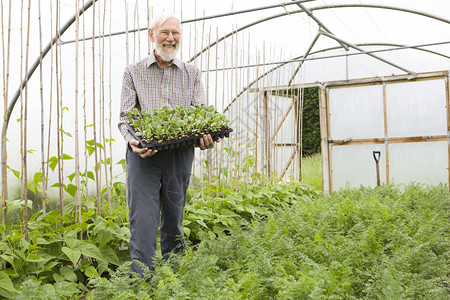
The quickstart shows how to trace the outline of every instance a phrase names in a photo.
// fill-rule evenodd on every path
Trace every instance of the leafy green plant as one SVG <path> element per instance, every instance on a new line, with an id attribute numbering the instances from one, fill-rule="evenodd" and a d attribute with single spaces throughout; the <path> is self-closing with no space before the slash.
<path id="1" fill-rule="evenodd" d="M 74 203 L 66 203 L 62 217 L 58 209 L 54 210 L 43 216 L 41 212 L 35 213 L 30 219 L 28 225 L 29 230 L 28 240 L 24 237 L 21 226 L 14 226 L 5 236 L 4 241 L 0 242 L 1 257 L 6 263 L 7 269 L 0 271 L 0 281 L 3 283 L 0 288 L 0 296 L 11 298 L 17 291 L 15 285 L 31 280 L 28 284 L 37 283 L 41 285 L 49 284 L 55 286 L 57 294 L 65 297 L 80 293 L 80 285 L 88 283 L 90 279 L 101 276 L 108 268 L 113 269 L 130 258 L 127 249 L 129 237 L 129 232 L 125 206 L 116 206 L 113 213 L 108 212 L 102 216 L 97 214 L 95 202 L 92 200 L 83 202 L 82 222 L 74 223 Z"/>
<path id="2" fill-rule="evenodd" d="M 145 143 L 159 143 L 164 141 L 173 140 L 189 137 L 194 137 L 228 129 L 230 122 L 225 115 L 221 114 L 212 106 L 203 106 L 205 105 L 184 107 L 179 105 L 172 108 L 167 107 L 169 106 L 164 106 L 159 109 L 153 109 L 150 113 L 143 110 L 139 111 L 136 107 L 127 114 L 129 121 L 135 132 L 136 136 L 140 137 Z"/>
<path id="3" fill-rule="evenodd" d="M 282 208 L 286 208 L 296 203 L 303 197 L 316 197 L 320 194 L 309 186 L 295 182 L 287 184 L 283 183 L 278 185 L 249 185 L 245 183 L 237 184 L 235 186 L 226 188 L 220 187 L 210 184 L 208 189 L 191 190 L 187 200 L 186 213 L 183 223 L 184 232 L 191 242 L 196 243 L 209 235 L 225 235 L 234 228 L 242 228 L 250 226 L 252 221 L 257 220 L 264 219 L 269 212 Z"/>
<path id="4" fill-rule="evenodd" d="M 1 257 L 6 263 L 6 268 L 0 270 L 0 298 L 29 299 L 145 299 L 150 298 L 205 299 L 272 299 L 319 298 L 446 299 L 449 293 L 450 237 L 450 195 L 446 186 L 431 187 L 418 185 L 401 186 L 387 185 L 376 188 L 343 189 L 330 195 L 323 195 L 311 186 L 298 182 L 278 183 L 262 177 L 259 185 L 245 182 L 221 182 L 220 178 L 214 178 L 209 182 L 197 182 L 194 189 L 189 191 L 183 228 L 190 244 L 184 256 L 174 255 L 167 263 L 159 256 L 156 260 L 156 270 L 148 273 L 146 278 L 129 278 L 130 265 L 128 247 L 129 232 L 123 182 L 113 183 L 114 196 L 111 209 L 108 205 L 101 206 L 100 215 L 95 200 L 90 198 L 83 199 L 81 221 L 74 223 L 75 203 L 68 196 L 61 217 L 59 209 L 51 211 L 44 216 L 39 211 L 30 217 L 28 240 L 23 236 L 21 225 L 8 224 L 0 229 L 5 238 L 0 244 Z M 24 206 L 20 201 L 8 200 L 12 213 L 18 213 Z"/>
<path id="5" fill-rule="evenodd" d="M 285 192 L 275 193 L 280 199 L 291 198 L 296 202 L 268 212 L 263 220 L 253 220 L 250 227 L 230 229 L 229 235 L 205 235 L 199 244 L 191 248 L 182 256 L 175 255 L 168 263 L 157 260 L 156 271 L 149 274 L 151 281 L 125 285 L 127 272 L 115 275 L 109 280 L 102 278 L 96 279 L 94 291 L 88 294 L 88 299 L 119 299 L 124 298 L 139 299 L 145 290 L 147 298 L 206 299 L 449 299 L 450 279 L 447 272 L 450 261 L 450 230 L 449 221 L 450 195 L 446 186 L 429 187 L 417 185 L 401 186 L 388 185 L 375 188 L 344 189 L 330 196 L 306 197 L 304 193 L 296 196 L 295 189 L 288 185 L 279 187 Z"/>

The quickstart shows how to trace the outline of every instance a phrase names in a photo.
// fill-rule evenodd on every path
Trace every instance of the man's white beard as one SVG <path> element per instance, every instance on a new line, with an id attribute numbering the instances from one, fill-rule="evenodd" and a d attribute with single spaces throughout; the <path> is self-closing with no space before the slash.
<path id="1" fill-rule="evenodd" d="M 178 44 L 175 42 L 173 42 L 173 51 L 168 53 L 164 51 L 164 46 L 162 45 L 169 44 L 169 45 L 171 44 L 167 42 L 159 43 L 157 41 L 156 46 L 156 52 L 163 60 L 168 62 L 174 59 L 176 56 L 178 52 L 179 48 L 179 44 Z"/>

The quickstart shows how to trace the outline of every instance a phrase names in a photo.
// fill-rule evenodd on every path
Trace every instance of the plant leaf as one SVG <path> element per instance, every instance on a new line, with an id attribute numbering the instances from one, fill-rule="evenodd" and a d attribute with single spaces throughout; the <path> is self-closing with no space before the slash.
<path id="1" fill-rule="evenodd" d="M 84 272 L 87 277 L 92 278 L 96 278 L 100 277 L 100 276 L 94 266 L 89 266 Z"/>
<path id="2" fill-rule="evenodd" d="M 124 159 L 122 159 L 118 162 L 116 163 L 119 165 L 121 165 L 124 172 L 126 171 L 126 160 Z"/>
<path id="3" fill-rule="evenodd" d="M 118 266 L 120 265 L 120 262 L 118 257 L 114 250 L 110 247 L 108 246 L 104 246 L 101 250 L 101 252 L 103 256 L 107 261 L 109 263 Z"/>
<path id="4" fill-rule="evenodd" d="M 0 296 L 11 299 L 13 298 L 15 292 L 17 292 L 17 290 L 15 289 L 13 284 L 10 278 L 5 271 L 1 270 L 0 273 Z"/>
<path id="5" fill-rule="evenodd" d="M 74 158 L 72 157 L 71 156 L 67 154 L 63 154 L 62 159 L 65 160 L 70 160 Z"/>
<path id="6" fill-rule="evenodd" d="M 75 273 L 75 269 L 64 266 L 60 268 L 60 274 L 67 280 L 73 282 L 77 282 L 77 276 Z"/>
<path id="7" fill-rule="evenodd" d="M 66 186 L 65 191 L 71 195 L 73 197 L 75 197 L 76 191 L 78 190 L 77 186 L 70 183 Z"/>
<path id="8" fill-rule="evenodd" d="M 49 163 L 49 167 L 53 170 L 51 171 L 54 171 L 57 165 L 58 161 L 57 157 L 55 156 L 54 156 L 50 158 L 48 162 Z"/>
<path id="9" fill-rule="evenodd" d="M 81 256 L 81 251 L 79 250 L 73 250 L 67 247 L 62 247 L 62 251 L 70 260 L 73 264 L 75 266 L 76 266 Z"/>

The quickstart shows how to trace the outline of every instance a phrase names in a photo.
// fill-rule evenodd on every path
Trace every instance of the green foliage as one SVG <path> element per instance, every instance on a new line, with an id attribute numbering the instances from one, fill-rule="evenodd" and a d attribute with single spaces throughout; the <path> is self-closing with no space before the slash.
<path id="1" fill-rule="evenodd" d="M 302 158 L 302 182 L 313 187 L 317 190 L 323 190 L 322 173 L 322 159 L 320 153 L 317 153 L 310 156 L 306 156 Z"/>
<path id="2" fill-rule="evenodd" d="M 147 273 L 145 278 L 129 278 L 130 267 L 128 246 L 129 233 L 123 183 L 115 181 L 113 208 L 105 203 L 103 211 L 98 212 L 95 199 L 82 199 L 82 221 L 75 223 L 75 206 L 73 200 L 67 200 L 63 211 L 53 210 L 43 216 L 40 211 L 30 217 L 28 240 L 23 236 L 21 225 L 0 227 L 5 239 L 0 244 L 1 257 L 6 263 L 6 268 L 0 271 L 0 298 L 27 299 L 311 299 L 448 299 L 450 290 L 448 267 L 450 263 L 450 194 L 445 186 L 430 187 L 417 185 L 401 186 L 386 185 L 376 188 L 343 189 L 330 195 L 323 195 L 311 186 L 317 173 L 317 168 L 305 168 L 321 158 L 317 155 L 304 161 L 303 183 L 294 182 L 273 184 L 270 179 L 260 177 L 262 184 L 212 182 L 200 184 L 189 192 L 183 228 L 188 240 L 188 249 L 184 255 L 173 255 L 167 263 L 159 255 L 156 259 L 156 270 Z M 7 200 L 12 213 L 20 211 L 24 204 L 18 200 Z M 36 183 L 42 183 L 42 177 L 35 175 Z"/>
<path id="3" fill-rule="evenodd" d="M 302 112 L 302 150 L 303 156 L 310 156 L 316 153 L 321 153 L 321 147 L 320 125 L 319 106 L 319 91 L 317 87 L 310 87 L 312 88 L 294 89 L 295 90 L 290 89 L 278 92 L 286 97 L 290 97 L 294 96 L 300 99 L 299 104 L 299 111 Z"/>
<path id="4" fill-rule="evenodd" d="M 320 153 L 321 150 L 320 139 L 321 141 L 320 132 L 319 101 L 318 96 L 318 88 L 306 88 L 302 90 L 301 89 L 303 102 L 302 126 L 303 130 L 302 137 L 302 151 L 304 156 L 308 156 L 312 155 L 316 153 Z"/>
<path id="5" fill-rule="evenodd" d="M 149 281 L 128 279 L 126 270 L 116 271 L 109 280 L 102 278 L 96 280 L 94 291 L 87 296 L 91 299 L 298 299 L 449 299 L 450 279 L 447 274 L 450 263 L 450 230 L 449 221 L 450 195 L 445 186 L 431 187 L 409 185 L 402 190 L 395 186 L 384 186 L 375 189 L 367 188 L 341 190 L 332 195 L 318 198 L 299 196 L 295 204 L 270 211 L 263 220 L 253 220 L 251 227 L 232 229 L 228 235 L 205 236 L 200 243 L 186 252 L 184 256 L 175 256 L 167 263 L 157 260 L 156 271 L 148 274 Z M 291 190 L 288 195 L 295 198 Z"/>
<path id="6" fill-rule="evenodd" d="M 220 131 L 229 126 L 230 122 L 224 115 L 219 113 L 213 106 L 191 106 L 185 107 L 177 105 L 173 108 L 169 108 L 168 106 L 164 106 L 159 109 L 154 109 L 150 112 L 146 112 L 145 110 L 139 111 L 135 108 L 127 114 L 130 125 L 134 128 L 136 135 L 142 139 L 146 143 L 154 142 L 158 143 L 164 141 L 184 138 L 185 137 L 197 136 Z"/>
<path id="7" fill-rule="evenodd" d="M 62 217 L 59 210 L 54 210 L 43 216 L 41 212 L 35 213 L 30 219 L 28 225 L 28 239 L 23 235 L 21 226 L 12 226 L 5 235 L 4 241 L 0 242 L 1 258 L 7 263 L 7 268 L 0 272 L 0 295 L 6 298 L 12 298 L 15 294 L 22 295 L 25 300 L 28 292 L 23 286 L 36 286 L 41 299 L 57 294 L 62 297 L 71 297 L 80 293 L 85 284 L 92 278 L 98 277 L 108 269 L 114 269 L 129 258 L 127 247 L 129 239 L 129 232 L 126 211 L 124 205 L 116 207 L 113 213 L 98 214 L 94 200 L 83 202 L 83 212 L 81 222 L 75 223 L 74 206 L 73 202 L 65 205 Z"/>
<path id="8" fill-rule="evenodd" d="M 237 184 L 231 188 L 223 188 L 219 186 L 212 185 L 207 189 L 192 191 L 188 197 L 187 204 L 185 209 L 186 213 L 183 223 L 184 232 L 191 242 L 196 243 L 208 236 L 222 236 L 227 234 L 235 228 L 250 227 L 252 221 L 266 218 L 269 212 L 282 208 L 287 208 L 298 202 L 303 197 L 313 198 L 318 196 L 318 192 L 306 185 L 296 182 L 287 184 L 271 185 L 257 185 Z"/>

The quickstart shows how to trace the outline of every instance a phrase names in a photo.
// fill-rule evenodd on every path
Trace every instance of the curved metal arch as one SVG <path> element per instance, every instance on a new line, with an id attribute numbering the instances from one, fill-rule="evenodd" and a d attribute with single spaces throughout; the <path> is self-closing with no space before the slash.
<path id="1" fill-rule="evenodd" d="M 53 46 L 53 45 L 57 43 L 61 35 L 75 22 L 77 15 L 80 16 L 89 8 L 91 7 L 93 3 L 98 0 L 89 0 L 83 7 L 79 9 L 77 13 L 72 16 L 60 29 L 51 40 L 45 47 L 42 51 L 42 55 L 40 54 L 31 67 L 28 71 L 26 77 L 22 81 L 20 85 L 13 96 L 13 97 L 8 106 L 7 114 L 6 118 L 3 123 L 2 134 L 2 139 L 6 138 L 6 133 L 10 118 L 14 107 L 19 97 L 21 92 L 37 68 L 41 63 L 41 55 L 43 59 Z"/>
<path id="2" fill-rule="evenodd" d="M 427 13 L 405 8 L 383 5 L 361 4 L 338 4 L 331 7 L 327 6 L 318 6 L 310 8 L 310 11 L 320 10 L 324 9 L 345 8 L 374 8 L 395 10 L 405 12 L 422 16 L 434 19 L 445 23 L 450 24 L 450 19 L 447 19 Z M 287 62 L 275 67 L 261 75 L 258 79 L 253 81 L 246 87 L 228 104 L 224 110 L 224 112 L 228 110 L 235 101 L 247 90 L 255 83 L 262 78 L 274 71 L 291 62 Z M 234 32 L 238 32 L 247 28 L 263 22 L 288 15 L 287 11 L 286 13 L 282 13 L 265 18 L 259 20 L 246 25 L 234 31 Z M 233 32 L 227 34 L 203 49 L 195 55 L 190 61 L 192 61 L 218 42 L 223 40 L 233 34 Z M 343 47 L 334 47 L 319 51 L 320 52 L 328 51 L 334 49 L 339 49 Z M 304 12 L 303 10 L 298 10 L 294 11 L 288 13 L 292 14 Z M 299 56 L 293 60 L 302 58 L 304 56 Z M 446 57 L 448 57 L 440 53 L 439 55 Z M 313 52 L 309 54 L 319 53 L 317 52 Z M 393 43 L 392 46 L 396 46 Z M 425 51 L 427 50 L 421 49 Z"/>
<path id="3" fill-rule="evenodd" d="M 311 11 L 326 9 L 359 7 L 396 10 L 419 15 L 430 18 L 450 24 L 450 20 L 437 16 L 423 12 L 405 8 L 384 5 L 362 4 L 338 4 L 331 7 L 327 6 L 317 6 L 308 9 Z M 297 11 L 287 12 L 271 16 L 251 23 L 239 28 L 232 32 L 227 34 L 204 48 L 192 57 L 189 61 L 190 63 L 196 58 L 216 44 L 221 41 L 232 35 L 232 34 L 266 21 L 291 14 L 305 12 L 302 10 L 295 10 Z M 40 56 L 32 66 L 14 95 L 9 105 L 6 120 L 3 121 L 2 137 L 6 131 L 12 111 L 20 95 L 21 90 L 23 89 L 27 81 L 29 80 L 40 63 Z M 67 21 L 56 35 L 46 46 L 43 51 L 43 55 L 44 57 L 51 48 L 58 40 L 58 36 L 62 35 L 71 25 L 75 20 L 76 16 L 75 15 Z M 78 12 L 78 16 L 82 15 L 96 0 L 89 0 Z M 262 76 L 266 76 L 270 72 L 266 73 Z M 238 96 L 242 94 L 242 91 Z M 244 91 L 248 88 L 247 86 Z"/>
<path id="4" fill-rule="evenodd" d="M 392 10 L 396 10 L 413 14 L 421 15 L 422 16 L 431 18 L 442 22 L 450 24 L 450 19 L 448 19 L 438 16 L 424 12 L 419 11 L 411 9 L 393 6 L 386 5 L 368 4 L 336 4 L 331 7 L 319 6 L 311 8 L 309 9 L 312 11 L 316 10 L 320 10 L 330 8 L 328 9 L 343 8 L 361 8 L 359 7 L 368 8 L 375 8 Z"/>
<path id="5" fill-rule="evenodd" d="M 241 91 L 224 109 L 223 112 L 226 112 L 237 99 L 254 84 L 262 78 L 282 67 L 290 63 L 294 63 L 297 60 L 303 59 L 304 55 L 293 58 L 292 61 L 284 62 L 273 68 L 267 71 L 255 80 L 250 83 L 244 88 Z M 405 47 L 409 47 L 406 45 L 390 43 L 362 43 L 360 44 L 355 44 L 358 46 L 380 46 Z M 450 56 L 431 50 L 412 46 L 411 49 L 413 49 L 430 53 L 441 56 L 450 60 Z M 344 47 L 340 46 L 337 46 L 314 51 L 309 54 L 312 55 L 324 52 L 341 49 Z M 352 55 L 361 55 L 364 53 L 357 53 L 353 54 L 346 54 L 341 56 Z M 388 50 L 391 51 L 393 50 Z"/>
<path id="6" fill-rule="evenodd" d="M 363 47 L 366 46 L 389 46 L 403 48 L 409 48 L 413 49 L 430 53 L 436 55 L 441 56 L 445 58 L 450 59 L 450 56 L 444 54 L 439 52 L 423 48 L 419 46 L 410 46 L 402 44 L 388 43 L 361 43 L 355 45 Z M 341 49 L 343 47 L 335 46 L 337 47 L 327 48 L 322 50 L 318 50 L 315 52 L 310 54 L 315 54 L 328 51 L 333 50 Z M 390 49 L 388 50 L 376 50 L 373 52 L 382 52 L 396 50 L 398 49 Z M 363 53 L 356 53 L 352 54 L 346 54 L 341 56 L 350 55 L 356 55 L 356 54 L 360 55 Z M 298 59 L 301 57 L 297 58 Z"/>
<path id="7" fill-rule="evenodd" d="M 415 14 L 426 17 L 434 19 L 445 23 L 450 24 L 450 19 L 446 19 L 435 15 L 406 8 L 397 7 L 393 6 L 382 5 L 366 4 L 338 4 L 331 7 L 323 5 L 310 8 L 308 9 L 311 11 L 327 9 L 344 8 L 374 8 L 394 10 Z M 220 42 L 229 37 L 234 33 L 236 33 L 260 23 L 281 17 L 287 16 L 291 14 L 295 14 L 305 12 L 302 10 L 297 10 L 289 12 L 290 13 L 285 12 L 274 15 L 255 21 L 226 34 L 202 49 L 187 61 L 191 62 L 213 46 Z"/>

